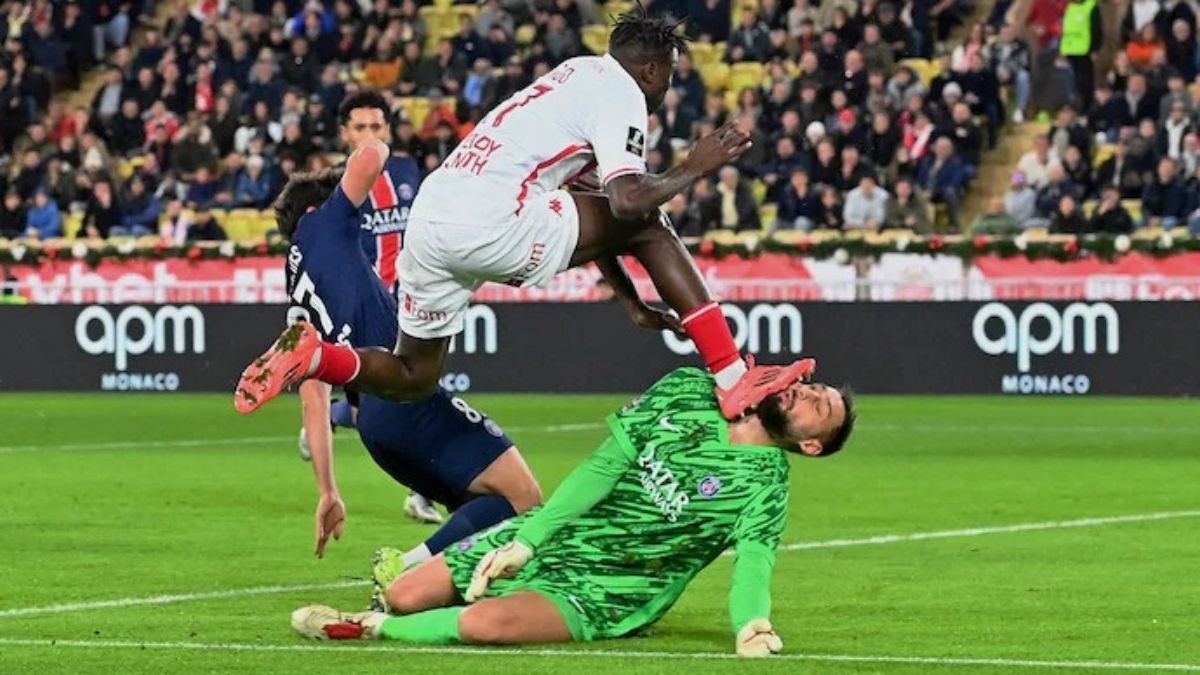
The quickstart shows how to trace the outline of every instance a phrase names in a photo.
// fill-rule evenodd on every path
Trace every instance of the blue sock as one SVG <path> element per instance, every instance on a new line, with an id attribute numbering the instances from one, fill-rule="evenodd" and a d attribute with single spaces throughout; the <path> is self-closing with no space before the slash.
<path id="1" fill-rule="evenodd" d="M 330 411 L 332 424 L 336 427 L 351 428 L 356 428 L 353 412 L 353 407 L 348 401 L 339 399 L 332 402 Z"/>
<path id="2" fill-rule="evenodd" d="M 453 512 L 447 522 L 424 542 L 431 555 L 435 555 L 456 542 L 515 515 L 515 511 L 507 499 L 498 495 L 487 495 L 474 498 Z"/>

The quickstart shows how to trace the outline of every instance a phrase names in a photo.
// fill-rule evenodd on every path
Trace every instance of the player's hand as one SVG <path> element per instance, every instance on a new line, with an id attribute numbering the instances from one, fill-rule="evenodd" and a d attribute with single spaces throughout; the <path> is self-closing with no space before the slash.
<path id="1" fill-rule="evenodd" d="M 760 618 L 752 620 L 745 625 L 739 632 L 737 637 L 736 652 L 739 657 L 765 657 L 780 653 L 783 646 L 781 638 L 775 633 L 769 620 Z"/>
<path id="2" fill-rule="evenodd" d="M 325 547 L 331 535 L 336 539 L 340 539 L 343 531 L 346 514 L 345 505 L 337 492 L 322 493 L 318 503 L 315 516 L 316 534 L 315 554 L 319 558 L 323 557 Z"/>
<path id="3" fill-rule="evenodd" d="M 503 577 L 511 577 L 526 565 L 533 556 L 533 551 L 523 544 L 515 540 L 504 546 L 493 550 L 486 554 L 476 567 L 470 584 L 464 596 L 465 601 L 469 603 L 474 602 L 484 594 L 492 580 Z"/>
<path id="4" fill-rule="evenodd" d="M 735 122 L 731 120 L 710 134 L 698 140 L 684 161 L 702 175 L 707 175 L 734 161 L 748 150 L 751 146 L 750 136 L 737 128 Z"/>
<path id="5" fill-rule="evenodd" d="M 667 330 L 683 336 L 685 331 L 679 318 L 672 313 L 656 309 L 639 300 L 628 304 L 628 309 L 630 317 L 634 324 L 642 328 L 653 330 Z"/>

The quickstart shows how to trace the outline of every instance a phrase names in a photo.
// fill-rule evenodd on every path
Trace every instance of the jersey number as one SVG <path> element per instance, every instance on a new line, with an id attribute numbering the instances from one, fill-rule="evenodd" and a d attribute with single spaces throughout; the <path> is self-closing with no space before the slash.
<path id="1" fill-rule="evenodd" d="M 554 87 L 540 83 L 535 83 L 522 91 L 523 98 L 516 100 L 497 112 L 491 126 L 495 128 L 499 127 L 508 115 L 518 108 L 526 106 L 532 101 L 553 91 Z M 547 79 L 563 85 L 571 76 L 575 72 L 572 66 L 563 64 L 547 75 Z"/>
<path id="2" fill-rule="evenodd" d="M 323 301 L 316 293 L 315 285 L 307 273 L 303 272 L 298 279 L 292 292 L 292 298 L 298 305 L 289 306 L 287 314 L 287 320 L 290 325 L 302 320 L 312 322 L 310 309 L 317 314 L 322 331 L 326 335 L 330 335 L 333 330 L 333 322 Z"/>
<path id="3" fill-rule="evenodd" d="M 451 398 L 452 405 L 463 414 L 470 423 L 477 423 L 481 422 L 483 418 L 483 414 L 474 409 L 462 399 L 458 397 Z"/>

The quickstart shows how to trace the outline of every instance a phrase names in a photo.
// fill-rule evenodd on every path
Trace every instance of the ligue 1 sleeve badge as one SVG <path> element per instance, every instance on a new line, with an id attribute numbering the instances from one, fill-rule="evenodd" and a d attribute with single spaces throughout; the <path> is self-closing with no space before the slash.
<path id="1" fill-rule="evenodd" d="M 714 476 L 709 476 L 704 478 L 699 482 L 698 489 L 699 494 L 706 499 L 714 497 L 720 491 L 722 484 L 720 480 Z"/>

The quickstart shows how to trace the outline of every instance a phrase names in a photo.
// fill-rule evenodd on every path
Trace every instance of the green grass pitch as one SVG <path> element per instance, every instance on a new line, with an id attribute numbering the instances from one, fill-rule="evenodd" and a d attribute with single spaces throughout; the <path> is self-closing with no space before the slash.
<path id="1" fill-rule="evenodd" d="M 0 404 L 0 673 L 154 673 L 201 672 L 562 673 L 587 669 L 619 673 L 744 672 L 912 675 L 920 673 L 1124 672 L 1128 664 L 1176 664 L 1176 671 L 1200 670 L 1200 403 L 1180 400 L 863 397 L 858 435 L 844 454 L 827 460 L 794 459 L 791 521 L 784 542 L 798 546 L 780 553 L 773 583 L 774 621 L 790 657 L 762 663 L 733 663 L 718 657 L 733 649 L 726 608 L 730 558 L 721 558 L 702 574 L 674 610 L 645 636 L 606 643 L 548 647 L 570 653 L 405 650 L 400 645 L 307 643 L 290 631 L 289 611 L 314 601 L 355 609 L 365 602 L 367 559 L 379 544 L 411 546 L 430 531 L 401 518 L 404 492 L 375 467 L 350 433 L 338 432 L 337 475 L 349 512 L 345 536 L 319 561 L 311 555 L 315 492 L 310 466 L 296 457 L 297 404 L 287 398 L 246 419 L 235 415 L 228 396 L 7 395 Z M 625 401 L 622 397 L 512 396 L 470 396 L 512 433 L 548 492 L 602 439 L 601 416 Z"/>

